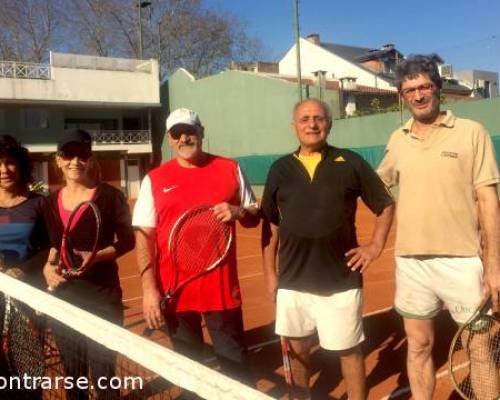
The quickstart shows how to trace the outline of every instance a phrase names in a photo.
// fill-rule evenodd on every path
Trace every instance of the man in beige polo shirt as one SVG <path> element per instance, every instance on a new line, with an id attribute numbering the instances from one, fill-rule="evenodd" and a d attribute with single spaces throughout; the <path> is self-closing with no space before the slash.
<path id="1" fill-rule="evenodd" d="M 435 385 L 435 374 L 432 356 L 434 337 L 433 318 L 445 304 L 456 323 L 465 323 L 480 302 L 485 292 L 491 292 L 494 310 L 499 311 L 500 281 L 500 218 L 497 188 L 499 174 L 491 139 L 482 125 L 474 121 L 455 117 L 450 111 L 440 112 L 440 98 L 441 80 L 436 64 L 430 56 L 414 56 L 403 61 L 395 74 L 400 94 L 412 117 L 404 126 L 393 133 L 388 143 L 385 156 L 377 171 L 388 188 L 399 184 L 399 196 L 397 205 L 396 274 L 395 308 L 403 316 L 408 342 L 407 366 L 412 394 L 415 399 L 432 399 Z"/>

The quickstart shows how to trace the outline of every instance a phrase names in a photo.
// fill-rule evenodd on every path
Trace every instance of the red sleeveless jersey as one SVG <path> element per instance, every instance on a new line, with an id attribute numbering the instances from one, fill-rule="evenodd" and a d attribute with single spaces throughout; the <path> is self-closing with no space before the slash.
<path id="1" fill-rule="evenodd" d="M 194 168 L 184 168 L 174 159 L 153 170 L 148 174 L 151 181 L 151 191 L 157 215 L 157 224 L 156 229 L 159 258 L 158 278 L 161 284 L 161 289 L 166 292 L 171 281 L 169 276 L 172 272 L 172 267 L 168 251 L 168 242 L 171 230 L 176 220 L 187 210 L 198 205 L 213 205 L 223 202 L 227 202 L 234 205 L 240 205 L 240 183 L 238 175 L 238 164 L 234 161 L 218 156 L 208 155 L 208 161 L 201 166 Z M 227 256 L 217 268 L 185 285 L 177 295 L 174 301 L 176 311 L 217 311 L 234 308 L 241 305 L 241 298 L 236 266 L 236 245 L 234 239 Z M 235 226 L 233 221 L 231 228 L 234 234 Z"/>

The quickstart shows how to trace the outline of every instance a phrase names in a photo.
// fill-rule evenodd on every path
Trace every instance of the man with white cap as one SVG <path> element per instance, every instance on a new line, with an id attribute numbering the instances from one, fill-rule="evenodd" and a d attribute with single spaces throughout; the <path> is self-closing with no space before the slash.
<path id="1" fill-rule="evenodd" d="M 148 173 L 142 183 L 132 219 L 137 233 L 137 259 L 143 286 L 143 313 L 149 328 L 157 329 L 167 325 L 169 334 L 176 350 L 198 360 L 202 357 L 203 341 L 201 322 L 203 316 L 213 343 L 216 356 L 223 369 L 238 378 L 245 379 L 248 369 L 241 308 L 241 298 L 236 268 L 236 253 L 234 248 L 229 251 L 227 256 L 217 268 L 185 285 L 165 315 L 162 311 L 159 303 L 169 286 L 169 257 L 165 256 L 164 248 L 175 220 L 187 210 L 198 205 L 213 204 L 213 211 L 218 219 L 234 226 L 236 220 L 246 227 L 258 225 L 258 206 L 251 188 L 236 161 L 207 153 L 202 150 L 204 130 L 197 113 L 185 108 L 179 108 L 168 116 L 166 123 L 169 144 L 175 154 L 174 158 Z"/>

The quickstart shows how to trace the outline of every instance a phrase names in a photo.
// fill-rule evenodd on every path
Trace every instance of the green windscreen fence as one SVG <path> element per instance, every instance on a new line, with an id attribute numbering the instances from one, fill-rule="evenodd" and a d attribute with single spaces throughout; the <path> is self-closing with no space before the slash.
<path id="1" fill-rule="evenodd" d="M 275 160 L 283 156 L 280 154 L 275 154 L 273 155 L 257 155 L 238 157 L 236 159 L 240 165 L 245 174 L 249 181 L 253 185 L 262 185 L 265 183 L 268 171 Z"/>
<path id="2" fill-rule="evenodd" d="M 282 156 L 281 154 L 274 154 L 272 155 L 257 155 L 238 157 L 236 158 L 247 177 L 252 185 L 264 185 L 269 169 L 273 162 Z M 383 157 L 385 149 L 385 145 L 378 146 L 374 146 L 354 148 L 349 149 L 359 154 L 374 168 L 378 166 Z M 500 164 L 500 134 L 491 137 L 496 153 L 497 163 Z"/>

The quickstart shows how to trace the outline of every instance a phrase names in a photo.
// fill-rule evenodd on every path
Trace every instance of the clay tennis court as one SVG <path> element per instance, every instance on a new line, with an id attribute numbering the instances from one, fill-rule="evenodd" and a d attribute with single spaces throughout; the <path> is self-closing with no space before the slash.
<path id="1" fill-rule="evenodd" d="M 406 399 L 410 397 L 405 365 L 406 345 L 401 319 L 391 308 L 394 291 L 394 227 L 392 228 L 386 248 L 379 259 L 371 265 L 364 277 L 364 323 L 367 339 L 364 344 L 367 372 L 367 381 L 370 399 L 382 399 L 387 398 Z M 244 321 L 248 344 L 250 348 L 254 375 L 259 389 L 276 398 L 287 398 L 287 391 L 282 372 L 280 346 L 273 332 L 274 307 L 267 297 L 261 263 L 260 244 L 260 228 L 246 229 L 237 227 L 238 267 L 243 299 Z M 339 363 L 333 355 L 318 349 L 313 354 L 313 368 L 312 391 L 314 399 L 347 398 L 341 377 Z M 141 314 L 141 286 L 135 263 L 135 254 L 131 253 L 120 259 L 120 273 L 122 287 L 124 291 L 125 318 L 125 327 L 139 333 L 144 329 L 144 321 Z M 453 392 L 446 368 L 448 347 L 456 327 L 444 311 L 436 320 L 435 363 L 438 377 L 435 399 L 458 398 Z M 364 243 L 369 240 L 375 219 L 361 202 L 357 216 L 357 230 L 360 243 Z M 167 344 L 167 340 L 158 333 L 153 338 Z M 208 348 L 207 359 L 211 358 Z"/>

